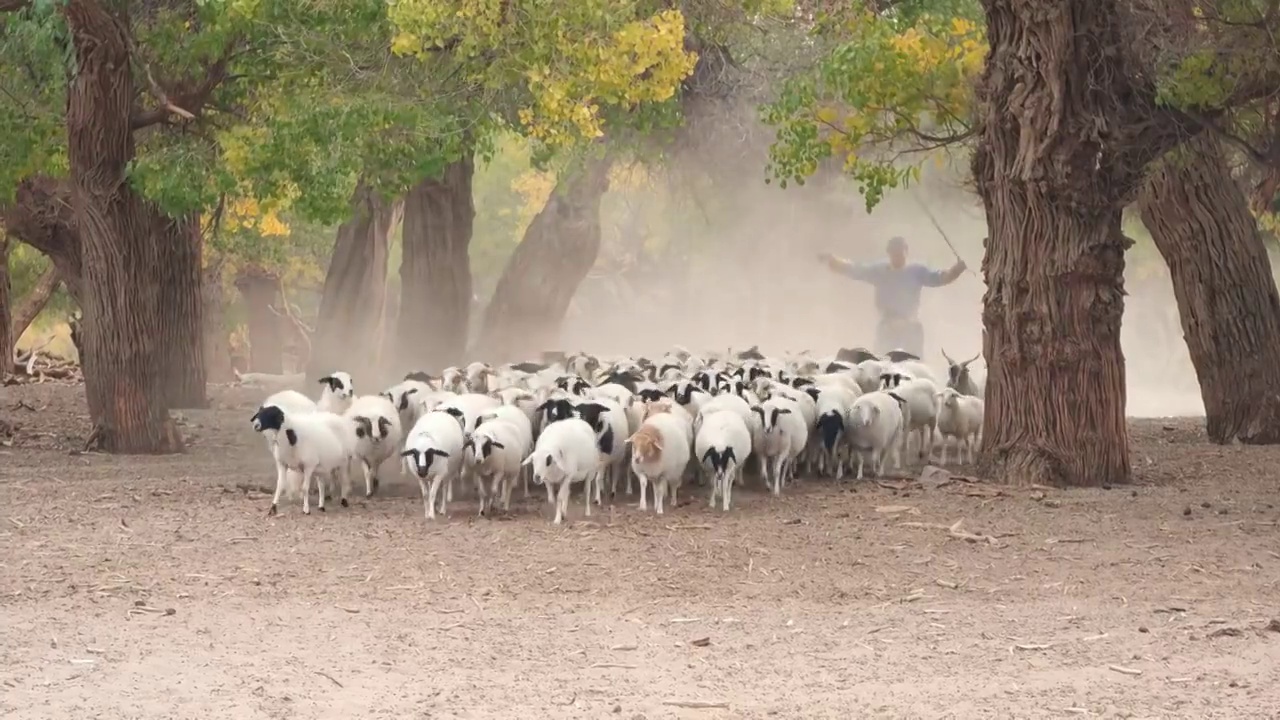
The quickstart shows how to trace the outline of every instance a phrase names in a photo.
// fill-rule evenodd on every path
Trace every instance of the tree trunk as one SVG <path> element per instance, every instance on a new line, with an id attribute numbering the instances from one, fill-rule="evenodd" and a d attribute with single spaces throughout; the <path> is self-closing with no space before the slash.
<path id="1" fill-rule="evenodd" d="M 505 268 L 486 311 L 480 336 L 474 350 L 475 356 L 493 362 L 527 359 L 539 352 L 556 348 L 561 325 L 574 295 L 596 261 L 601 241 L 599 213 L 601 200 L 608 188 L 609 160 L 592 157 L 583 168 L 560 179 L 544 207 L 533 220 Z"/>
<path id="2" fill-rule="evenodd" d="M 283 332 L 279 316 L 272 309 L 281 309 L 280 281 L 276 276 L 260 268 L 250 267 L 242 270 L 234 283 L 246 302 L 249 351 L 249 368 L 251 372 L 279 374 L 283 372 Z"/>
<path id="3" fill-rule="evenodd" d="M 1186 340 L 1202 391 L 1209 438 L 1216 443 L 1229 443 L 1237 438 L 1245 444 L 1280 444 L 1280 298 L 1271 271 L 1266 249 L 1247 201 L 1225 161 L 1217 139 L 1205 132 L 1182 146 L 1182 151 L 1160 162 L 1148 180 L 1140 204 L 1142 218 L 1169 267 Z"/>
<path id="4" fill-rule="evenodd" d="M 163 255 L 156 272 L 152 274 L 155 290 L 162 299 L 157 310 L 159 324 L 156 330 L 159 340 L 159 367 L 170 408 L 204 408 L 208 406 L 205 355 L 203 346 L 202 245 L 200 224 L 196 215 L 178 219 L 158 218 L 152 229 L 160 243 L 159 252 Z"/>
<path id="5" fill-rule="evenodd" d="M 41 275 L 34 286 L 22 299 L 16 310 L 12 314 L 9 325 L 12 339 L 11 347 L 17 343 L 28 328 L 39 315 L 56 291 L 61 282 L 60 274 L 56 265 L 51 265 Z M 9 289 L 1 291 L 5 295 L 9 295 Z"/>
<path id="6" fill-rule="evenodd" d="M 313 384 L 324 375 L 337 370 L 362 370 L 376 374 L 386 296 L 389 237 L 392 228 L 400 221 L 403 208 L 400 202 L 388 202 L 361 181 L 355 192 L 351 218 L 339 227 L 322 294 L 308 372 L 308 383 Z"/>
<path id="7" fill-rule="evenodd" d="M 11 289 L 9 271 L 10 240 L 4 230 L 0 227 L 0 377 L 7 373 L 11 372 L 14 358 L 14 347 L 19 337 L 13 328 L 13 320 L 11 300 Z"/>
<path id="8" fill-rule="evenodd" d="M 1125 406 L 1125 364 L 1119 341 L 1124 300 L 1124 252 L 1129 243 L 1120 230 L 1122 205 L 1139 184 L 1150 152 L 1164 152 L 1137 134 L 1154 106 L 1149 88 L 1132 86 L 1116 0 L 1078 0 L 1070 4 L 1036 0 L 984 0 L 990 50 L 978 91 L 981 131 L 972 167 L 990 227 L 984 262 L 987 290 L 984 299 L 984 354 L 989 366 L 981 471 L 1004 483 L 1086 486 L 1128 482 L 1130 473 Z"/>
<path id="9" fill-rule="evenodd" d="M 69 0 L 63 7 L 75 52 L 76 68 L 69 76 L 66 115 L 72 204 L 80 237 L 80 255 L 83 268 L 84 353 L 82 360 L 89 411 L 97 444 L 108 451 L 130 453 L 180 452 L 182 439 L 169 414 L 166 389 L 167 376 L 161 344 L 167 340 L 162 307 L 169 301 L 163 283 L 152 283 L 157 274 L 175 272 L 162 266 L 173 259 L 173 253 L 163 245 L 176 239 L 158 230 L 170 221 L 132 189 L 127 178 L 128 165 L 136 155 L 131 128 L 131 110 L 135 96 L 126 20 L 114 17 L 97 0 Z"/>
<path id="10" fill-rule="evenodd" d="M 404 201 L 403 234 L 403 257 L 400 271 L 401 297 L 397 331 L 399 346 L 397 370 L 426 370 L 434 372 L 461 361 L 466 347 L 472 289 L 468 251 L 473 229 L 474 213 L 472 194 L 473 159 L 469 156 L 448 166 L 441 178 L 423 181 L 410 191 Z"/>

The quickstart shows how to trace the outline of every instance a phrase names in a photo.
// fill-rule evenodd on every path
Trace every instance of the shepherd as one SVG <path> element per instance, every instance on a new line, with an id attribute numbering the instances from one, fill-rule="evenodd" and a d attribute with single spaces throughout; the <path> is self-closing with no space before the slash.
<path id="1" fill-rule="evenodd" d="M 919 357 L 923 356 L 923 328 L 918 318 L 921 290 L 925 287 L 942 287 L 954 282 L 967 268 L 960 258 L 951 268 L 944 270 L 932 270 L 920 263 L 907 263 L 907 244 L 904 238 L 896 236 L 889 240 L 886 248 L 887 260 L 868 264 L 856 263 L 836 257 L 828 253 L 822 253 L 818 256 L 833 272 L 873 285 L 875 292 L 875 305 L 880 316 L 876 332 L 876 348 L 883 353 L 896 348 L 905 350 Z"/>

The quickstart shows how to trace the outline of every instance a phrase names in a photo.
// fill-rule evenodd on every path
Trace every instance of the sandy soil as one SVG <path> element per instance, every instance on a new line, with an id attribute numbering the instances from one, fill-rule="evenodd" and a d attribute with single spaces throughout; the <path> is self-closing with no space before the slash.
<path id="1" fill-rule="evenodd" d="M 383 482 L 390 495 L 307 517 L 292 503 L 274 520 L 264 517 L 270 499 L 251 489 L 274 480 L 269 459 L 247 422 L 257 394 L 219 389 L 215 409 L 184 415 L 195 447 L 183 457 L 129 458 L 73 454 L 88 428 L 78 387 L 5 387 L 0 413 L 21 427 L 0 453 L 0 714 L 7 718 L 747 718 L 1280 717 L 1280 633 L 1265 626 L 1280 614 L 1279 449 L 1208 446 L 1195 420 L 1135 421 L 1135 487 L 1070 492 L 998 489 L 959 481 L 937 488 L 806 482 L 777 500 L 756 491 L 735 493 L 731 514 L 708 512 L 702 489 L 684 493 L 682 506 L 660 518 L 625 505 L 585 522 L 575 498 L 570 525 L 556 529 L 532 500 L 510 519 L 477 519 L 471 502 L 456 503 L 447 522 L 427 523 L 414 485 Z M 965 531 L 993 536 L 993 543 L 953 538 L 945 528 L 961 519 Z M 672 702 L 724 703 L 722 708 L 681 708 Z"/>

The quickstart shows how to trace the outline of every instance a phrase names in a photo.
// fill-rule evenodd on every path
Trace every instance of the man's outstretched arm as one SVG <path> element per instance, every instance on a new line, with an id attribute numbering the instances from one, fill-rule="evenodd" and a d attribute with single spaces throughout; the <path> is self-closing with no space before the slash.
<path id="1" fill-rule="evenodd" d="M 875 267 L 840 259 L 828 253 L 820 253 L 819 257 L 832 271 L 850 278 L 866 282 L 873 282 L 876 276 Z"/>
<path id="2" fill-rule="evenodd" d="M 945 270 L 925 271 L 922 284 L 927 287 L 939 287 L 951 284 L 968 268 L 963 261 L 958 259 L 956 263 L 952 267 Z"/>

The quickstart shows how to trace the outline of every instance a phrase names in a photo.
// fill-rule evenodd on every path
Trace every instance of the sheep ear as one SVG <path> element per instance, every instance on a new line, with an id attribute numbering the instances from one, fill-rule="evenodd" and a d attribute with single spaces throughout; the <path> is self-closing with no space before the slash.
<path id="1" fill-rule="evenodd" d="M 906 403 L 905 399 L 896 393 L 892 392 L 889 392 L 888 395 L 897 401 L 900 405 Z"/>
<path id="2" fill-rule="evenodd" d="M 531 466 L 533 462 L 535 455 L 532 453 L 522 461 L 521 466 Z"/>
<path id="3" fill-rule="evenodd" d="M 410 394 L 415 394 L 418 392 L 418 388 L 414 387 L 407 389 L 404 393 L 406 396 Z"/>
<path id="4" fill-rule="evenodd" d="M 446 458 L 451 455 L 447 452 L 435 449 L 431 449 L 433 450 L 427 451 L 431 454 Z"/>
<path id="5" fill-rule="evenodd" d="M 492 447 L 501 449 L 505 449 L 505 445 L 500 442 L 496 441 L 491 441 L 490 443 Z"/>
<path id="6" fill-rule="evenodd" d="M 416 450 L 411 449 L 405 450 L 400 453 L 400 457 L 405 457 L 416 456 L 417 452 Z"/>
<path id="7" fill-rule="evenodd" d="M 332 376 L 326 376 L 318 379 L 318 384 L 323 384 L 330 385 L 332 388 L 332 383 L 334 379 Z"/>
<path id="8" fill-rule="evenodd" d="M 778 414 L 791 414 L 792 411 L 788 408 L 778 408 L 774 411 Z"/>

